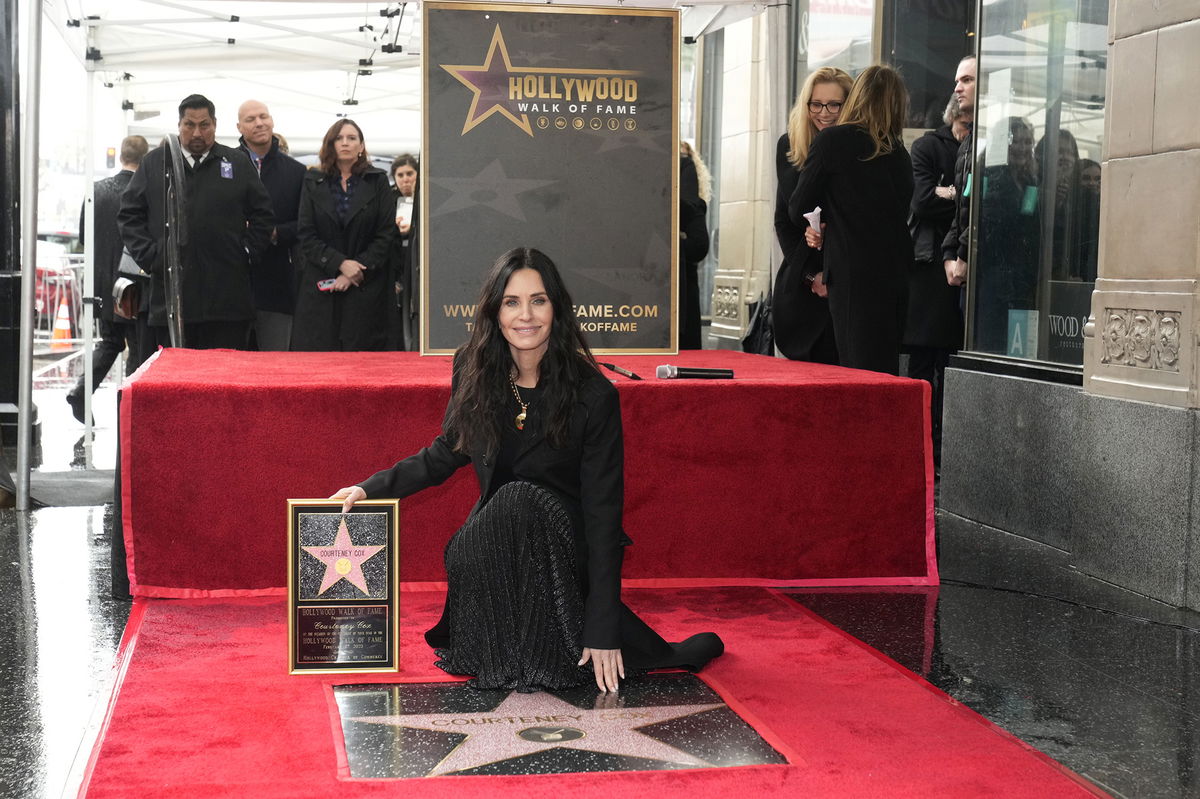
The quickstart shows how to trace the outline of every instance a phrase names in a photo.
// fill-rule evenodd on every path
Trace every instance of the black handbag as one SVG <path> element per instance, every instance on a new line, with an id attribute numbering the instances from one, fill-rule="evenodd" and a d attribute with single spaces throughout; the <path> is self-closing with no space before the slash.
<path id="1" fill-rule="evenodd" d="M 742 350 L 747 353 L 773 356 L 775 348 L 771 306 L 773 298 L 772 290 L 768 284 L 768 291 L 757 303 L 753 305 L 751 310 L 752 318 L 746 334 L 742 341 Z"/>
<path id="2" fill-rule="evenodd" d="M 136 320 L 139 309 L 143 290 L 148 286 L 150 275 L 143 271 L 128 251 L 124 249 L 119 263 L 117 275 L 112 289 L 113 309 L 114 316 L 128 320 Z"/>

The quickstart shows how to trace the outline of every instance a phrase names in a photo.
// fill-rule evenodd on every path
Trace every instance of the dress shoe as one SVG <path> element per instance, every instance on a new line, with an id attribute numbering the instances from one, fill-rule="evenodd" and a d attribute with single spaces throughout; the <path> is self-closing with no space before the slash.
<path id="1" fill-rule="evenodd" d="M 74 418 L 82 424 L 85 420 L 84 414 L 85 412 L 85 401 L 83 395 L 71 392 L 66 395 L 66 400 L 71 407 Z"/>

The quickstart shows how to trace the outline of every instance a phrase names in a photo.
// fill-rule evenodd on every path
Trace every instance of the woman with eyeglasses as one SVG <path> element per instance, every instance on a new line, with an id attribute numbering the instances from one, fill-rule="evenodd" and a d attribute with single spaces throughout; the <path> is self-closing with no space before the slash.
<path id="1" fill-rule="evenodd" d="M 897 71 L 878 64 L 863 71 L 856 80 L 842 108 L 838 124 L 819 132 L 814 138 L 788 204 L 790 219 L 802 225 L 804 214 L 821 205 L 824 232 L 807 229 L 805 236 L 811 248 L 824 249 L 825 279 L 840 365 L 897 375 L 907 299 L 907 276 L 913 261 L 913 244 L 907 222 L 914 185 L 911 161 L 901 137 L 907 106 L 907 91 Z"/>
<path id="2" fill-rule="evenodd" d="M 784 258 L 776 278 L 772 311 L 776 346 L 789 359 L 834 364 L 839 363 L 824 284 L 822 251 L 807 247 L 804 236 L 808 221 L 793 222 L 788 213 L 788 204 L 812 141 L 818 132 L 836 124 L 853 82 L 847 72 L 834 67 L 821 67 L 810 74 L 789 114 L 787 132 L 778 140 L 776 160 L 778 187 L 774 220 L 776 233 Z"/>

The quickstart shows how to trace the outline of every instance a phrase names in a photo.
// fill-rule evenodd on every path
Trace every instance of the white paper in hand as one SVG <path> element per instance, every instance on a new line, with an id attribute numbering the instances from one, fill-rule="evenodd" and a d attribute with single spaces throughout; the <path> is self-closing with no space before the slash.
<path id="1" fill-rule="evenodd" d="M 821 208 L 818 204 L 813 211 L 803 214 L 803 217 L 808 221 L 810 225 L 815 231 L 820 232 L 821 218 Z"/>

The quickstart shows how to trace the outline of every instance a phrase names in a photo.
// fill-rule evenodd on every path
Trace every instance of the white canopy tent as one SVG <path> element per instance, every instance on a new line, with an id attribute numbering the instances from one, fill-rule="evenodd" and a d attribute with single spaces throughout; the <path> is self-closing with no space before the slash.
<path id="1" fill-rule="evenodd" d="M 353 116 L 364 129 L 370 150 L 381 154 L 420 150 L 420 2 L 310 2 L 306 0 L 191 0 L 187 4 L 170 0 L 25 0 L 23 19 L 27 21 L 24 92 L 26 110 L 41 106 L 41 47 L 43 19 L 54 35 L 61 35 L 90 76 L 83 114 L 88 140 L 85 175 L 95 176 L 99 141 L 95 129 L 96 107 L 107 95 L 122 108 L 123 130 L 109 132 L 104 141 L 137 132 L 154 142 L 176 128 L 178 101 L 195 91 L 207 95 L 217 107 L 219 140 L 236 141 L 236 109 L 245 99 L 259 99 L 270 106 L 277 132 L 286 136 L 294 153 L 315 151 L 325 130 L 338 115 Z M 38 174 L 38 114 L 26 111 L 23 123 L 22 220 L 23 240 L 22 322 L 18 408 L 17 508 L 29 510 L 29 478 L 31 466 L 33 336 Z M 766 0 L 624 0 L 617 2 L 517 0 L 545 5 L 609 6 L 681 9 L 683 36 L 694 38 L 764 11 Z M 91 372 L 91 305 L 85 311 L 85 369 Z M 94 295 L 90 268 L 86 270 L 85 294 Z M 84 436 L 90 462 L 91 425 Z M 85 418 L 91 419 L 90 394 L 86 394 Z"/>
<path id="2" fill-rule="evenodd" d="M 187 4 L 170 0 L 59 0 L 47 6 L 48 22 L 59 30 L 101 84 L 97 99 L 121 104 L 128 110 L 127 131 L 155 139 L 174 129 L 177 102 L 192 91 L 206 94 L 217 106 L 220 138 L 230 143 L 235 137 L 236 108 L 249 97 L 268 103 L 280 131 L 295 152 L 315 152 L 325 131 L 337 115 L 352 116 L 363 128 L 372 151 L 391 154 L 419 150 L 420 100 L 421 5 L 417 2 L 269 2 L 241 0 L 195 0 Z M 622 7 L 681 7 L 683 36 L 695 37 L 761 11 L 767 5 L 759 0 L 691 0 L 627 0 Z M 605 5 L 569 0 L 558 5 Z"/>

